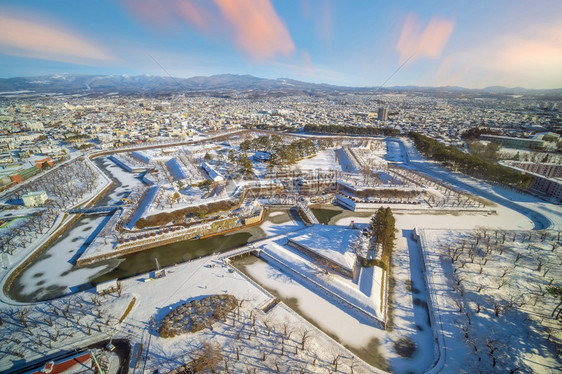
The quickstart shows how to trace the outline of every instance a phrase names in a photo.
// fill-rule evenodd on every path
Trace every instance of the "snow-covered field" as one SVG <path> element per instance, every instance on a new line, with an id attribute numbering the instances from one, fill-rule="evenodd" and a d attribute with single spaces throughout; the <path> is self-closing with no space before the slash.
<path id="1" fill-rule="evenodd" d="M 276 294 L 307 319 L 329 334 L 335 337 L 360 357 L 373 365 L 396 372 L 406 372 L 429 368 L 434 359 L 432 331 L 427 323 L 428 316 L 425 307 L 427 298 L 421 275 L 421 260 L 416 244 L 400 236 L 397 241 L 393 262 L 394 272 L 397 282 L 395 289 L 395 303 L 392 309 L 391 331 L 386 331 L 370 318 L 309 282 L 304 281 L 287 268 L 272 261 L 257 261 L 244 267 L 249 276 Z M 377 276 L 365 268 L 356 285 L 354 281 L 344 285 L 341 277 L 331 275 L 324 279 L 312 269 L 308 271 L 280 254 L 274 254 L 290 267 L 296 269 L 336 293 L 340 293 L 343 288 L 348 288 L 348 292 L 357 305 L 365 307 L 363 298 L 370 297 L 379 300 L 378 294 L 365 294 L 367 285 L 374 288 Z M 402 357 L 397 351 L 397 344 L 404 341 L 414 342 L 415 348 L 410 357 Z M 263 249 L 269 252 L 271 249 L 264 245 Z M 411 258 L 412 253 L 418 257 Z M 412 289 L 416 292 L 414 296 Z"/>
<path id="2" fill-rule="evenodd" d="M 338 171 L 342 170 L 339 163 L 336 158 L 335 154 L 335 150 L 331 149 L 327 149 L 319 152 L 313 157 L 303 159 L 298 162 L 298 166 L 303 170 L 314 170 L 318 169 L 325 170 L 334 170 Z"/>
<path id="3" fill-rule="evenodd" d="M 559 300 L 547 294 L 545 289 L 550 285 L 559 285 L 562 274 L 560 267 L 562 248 L 558 246 L 558 232 L 507 231 L 483 229 L 461 232 L 434 230 L 424 230 L 422 234 L 426 263 L 438 318 L 444 339 L 442 350 L 447 352 L 443 362 L 445 372 L 557 372 L 562 366 L 559 349 L 562 342 L 562 335 L 559 322 L 554 319 L 551 314 Z"/>
<path id="4" fill-rule="evenodd" d="M 539 232 L 527 240 L 528 231 L 550 224 L 552 228 L 562 228 L 562 208 L 539 199 L 449 172 L 422 159 L 407 140 L 386 140 L 386 160 L 427 174 L 456 188 L 484 196 L 495 203 L 494 213 L 409 214 L 406 205 L 395 214 L 397 233 L 391 268 L 393 280 L 387 330 L 383 329 L 363 314 L 302 279 L 286 268 L 259 260 L 243 262 L 240 266 L 256 283 L 227 265 L 216 255 L 168 268 L 165 278 L 150 281 L 150 273 L 123 280 L 123 295 L 104 296 L 102 306 L 94 304 L 93 289 L 48 303 L 36 303 L 26 313 L 29 333 L 17 313 L 22 308 L 3 303 L 0 311 L 4 317 L 0 330 L 4 349 L 0 359 L 0 370 L 8 370 L 21 356 L 33 358 L 111 336 L 130 339 L 133 346 L 143 345 L 145 358 L 136 372 L 166 371 L 193 359 L 204 340 L 219 343 L 224 358 L 219 365 L 219 372 L 260 372 L 363 372 L 377 371 L 360 360 L 397 373 L 422 372 L 436 365 L 435 372 L 444 367 L 444 372 L 510 371 L 516 367 L 523 372 L 556 372 L 562 365 L 547 337 L 561 341 L 559 326 L 548 317 L 557 302 L 545 294 L 545 286 L 560 284 L 560 248 L 550 248 L 555 232 L 542 242 Z M 47 252 L 42 260 L 24 271 L 19 281 L 23 293 L 38 296 L 51 288 L 73 290 L 104 271 L 105 267 L 75 268 L 68 262 L 101 225 L 105 217 L 86 217 Z M 197 333 L 168 339 L 158 337 L 155 325 L 176 305 L 208 295 L 229 293 L 244 301 L 238 318 L 232 312 L 227 319 Z M 368 286 L 375 276 L 366 272 L 354 284 L 341 284 L 332 279 L 324 280 L 318 270 L 293 259 L 289 249 L 272 255 L 339 294 L 347 287 L 352 287 L 357 304 L 367 301 Z M 305 226 L 288 211 L 273 211 L 260 228 L 269 239 L 251 245 L 259 246 L 279 235 L 297 236 Z M 327 150 L 299 163 L 300 169 L 354 169 L 349 160 L 336 159 L 335 150 Z M 123 184 L 111 194 L 109 204 L 118 202 L 123 194 L 142 185 L 139 179 L 106 160 L 107 170 Z M 345 211 L 333 219 L 337 225 L 346 226 L 351 222 L 369 223 L 370 214 Z M 134 296 L 137 302 L 122 324 L 116 322 Z M 414 228 L 432 229 L 422 233 L 423 253 L 413 234 Z M 266 313 L 260 310 L 277 296 L 284 301 Z M 72 317 L 61 315 L 69 300 Z M 437 351 L 435 337 L 439 338 L 441 352 Z M 478 232 L 481 236 L 474 248 L 469 247 L 477 239 Z M 430 274 L 430 282 L 427 288 L 425 274 Z M 488 228 L 485 236 L 480 227 Z"/>
<path id="5" fill-rule="evenodd" d="M 23 328 L 19 314 L 2 309 L 4 323 L 0 328 L 4 338 L 9 330 L 12 334 L 3 347 L 8 353 L 0 357 L 0 370 L 9 369 L 19 358 L 18 353 L 32 358 L 40 357 L 61 349 L 70 349 L 109 337 L 130 339 L 132 345 L 143 344 L 143 354 L 148 358 L 139 365 L 139 372 L 168 371 L 189 361 L 197 354 L 203 340 L 219 344 L 224 360 L 219 361 L 219 371 L 224 373 L 226 364 L 231 372 L 243 372 L 248 368 L 263 372 L 277 372 L 276 364 L 282 373 L 290 369 L 305 368 L 307 372 L 320 373 L 337 368 L 337 372 L 349 372 L 351 366 L 356 373 L 373 372 L 366 364 L 349 354 L 346 349 L 317 329 L 304 321 L 293 311 L 282 304 L 276 306 L 267 313 L 259 309 L 274 299 L 272 295 L 250 282 L 242 275 L 213 256 L 169 268 L 166 278 L 146 282 L 147 274 L 122 281 L 122 295 L 112 294 L 99 298 L 101 305 L 94 304 L 95 295 L 90 291 L 31 308 L 24 317 L 33 336 Z M 157 325 L 172 308 L 187 301 L 198 299 L 207 295 L 227 293 L 236 296 L 242 303 L 239 315 L 230 312 L 225 321 L 215 323 L 212 329 L 208 328 L 193 334 L 164 339 L 158 336 Z M 135 302 L 131 311 L 122 323 L 118 323 L 133 297 Z"/>

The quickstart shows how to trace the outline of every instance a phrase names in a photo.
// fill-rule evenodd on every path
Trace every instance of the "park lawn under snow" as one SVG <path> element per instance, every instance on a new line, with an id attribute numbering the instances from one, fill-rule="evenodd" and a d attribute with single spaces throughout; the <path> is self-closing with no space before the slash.
<path id="1" fill-rule="evenodd" d="M 373 320 L 369 318 L 308 283 L 304 282 L 285 268 L 262 261 L 258 261 L 245 267 L 248 274 L 265 287 L 272 290 L 291 303 L 292 307 L 323 330 L 336 338 L 372 364 L 399 372 L 417 371 L 429 367 L 434 359 L 432 330 L 427 326 L 428 316 L 423 306 L 426 301 L 426 295 L 422 280 L 418 280 L 419 294 L 413 299 L 411 291 L 404 286 L 405 282 L 401 282 L 396 288 L 396 301 L 397 306 L 393 307 L 394 319 L 392 332 L 387 332 L 374 324 Z M 400 279 L 410 279 L 410 276 L 421 278 L 420 260 L 415 260 L 417 265 L 410 274 L 410 260 L 408 251 L 401 242 L 397 249 L 394 262 L 395 266 L 399 265 L 396 276 Z M 395 344 L 405 337 L 415 343 L 416 349 L 411 357 L 404 358 L 395 352 Z M 414 301 L 419 305 L 414 307 Z"/>
<path id="2" fill-rule="evenodd" d="M 357 373 L 373 372 L 368 366 L 353 357 L 341 346 L 323 333 L 304 321 L 290 309 L 281 304 L 275 307 L 267 314 L 258 309 L 274 299 L 271 294 L 250 282 L 242 275 L 223 263 L 220 258 L 211 256 L 167 269 L 167 277 L 147 282 L 149 274 L 123 280 L 121 297 L 114 293 L 100 298 L 101 305 L 94 304 L 95 294 L 93 290 L 56 300 L 51 305 L 45 304 L 24 308 L 27 312 L 25 319 L 33 335 L 29 334 L 21 325 L 18 316 L 3 309 L 2 319 L 5 323 L 0 327 L 3 337 L 11 336 L 2 347 L 9 353 L 0 356 L 0 370 L 8 370 L 21 359 L 15 355 L 20 354 L 30 359 L 40 358 L 64 349 L 69 350 L 111 337 L 129 339 L 136 348 L 140 342 L 144 349 L 143 353 L 148 359 L 139 366 L 139 372 L 168 371 L 193 359 L 204 340 L 219 344 L 232 372 L 242 372 L 249 368 L 255 368 L 259 372 L 276 372 L 276 364 L 284 372 L 301 366 L 309 372 L 320 373 L 333 369 L 333 358 L 339 355 L 339 372 L 349 372 L 352 365 Z M 175 307 L 185 302 L 214 294 L 231 294 L 243 301 L 239 316 L 233 323 L 234 313 L 230 313 L 225 321 L 216 322 L 213 328 L 165 339 L 158 336 L 158 324 Z M 133 298 L 135 299 L 132 309 L 122 323 L 118 323 Z M 306 332 L 308 336 L 302 351 L 302 336 Z M 219 364 L 219 372 L 225 372 L 223 360 Z M 236 349 L 239 353 L 240 360 L 236 359 Z M 281 342 L 286 329 L 288 334 Z"/>
<path id="3" fill-rule="evenodd" d="M 371 340 L 376 337 L 381 330 L 373 325 L 373 321 L 328 298 L 316 289 L 312 289 L 303 285 L 301 281 L 296 279 L 289 272 L 284 272 L 264 261 L 259 261 L 245 267 L 248 274 L 266 288 L 273 290 L 285 299 L 295 299 L 298 310 L 308 319 L 319 325 L 327 333 L 336 335 L 345 344 L 358 348 L 368 345 Z"/>
<path id="4" fill-rule="evenodd" d="M 314 170 L 318 169 L 325 170 L 331 170 L 342 171 L 339 163 L 336 159 L 335 150 L 331 149 L 327 149 L 318 152 L 314 157 L 307 158 L 300 160 L 297 164 L 301 170 Z"/>
<path id="5" fill-rule="evenodd" d="M 556 246 L 558 232 L 505 231 L 499 230 L 481 229 L 476 231 L 456 232 L 437 230 L 424 230 L 422 236 L 426 257 L 427 273 L 430 280 L 436 316 L 443 331 L 444 344 L 443 351 L 447 352 L 443 365 L 446 372 L 489 372 L 493 370 L 508 372 L 516 369 L 521 372 L 555 372 L 562 367 L 562 361 L 555 348 L 562 343 L 562 335 L 558 321 L 550 316 L 558 300 L 543 292 L 549 284 L 557 284 L 562 277 L 560 268 L 561 248 Z"/>
<path id="6" fill-rule="evenodd" d="M 142 372 L 152 372 L 156 367 L 161 371 L 168 371 L 191 360 L 203 340 L 219 344 L 232 372 L 244 372 L 246 367 L 255 368 L 259 372 L 275 372 L 275 360 L 283 371 L 304 366 L 309 372 L 325 372 L 331 364 L 334 354 L 341 352 L 347 358 L 340 365 L 341 372 L 349 372 L 350 357 L 341 346 L 301 319 L 291 310 L 282 305 L 276 306 L 267 314 L 258 309 L 272 300 L 273 296 L 266 291 L 251 283 L 237 271 L 232 271 L 230 266 L 225 266 L 219 258 L 211 256 L 206 258 L 186 263 L 170 269 L 166 277 L 145 283 L 140 279 L 127 279 L 123 285 L 126 292 L 137 295 L 138 303 L 131 312 L 125 323 L 118 328 L 116 336 L 128 336 L 150 348 L 149 359 L 142 368 Z M 243 301 L 240 318 L 233 322 L 233 313 L 229 314 L 225 322 L 219 321 L 214 324 L 213 329 L 205 329 L 196 333 L 166 339 L 158 337 L 156 329 L 146 327 L 153 318 L 157 324 L 175 307 L 185 302 L 215 294 L 231 294 Z M 291 337 L 285 340 L 285 354 L 281 356 L 280 334 L 284 329 L 284 324 L 292 332 Z M 311 337 L 306 343 L 304 351 L 300 350 L 301 346 L 301 339 L 303 331 L 309 331 Z M 357 360 L 356 372 L 371 372 L 369 368 Z M 271 335 L 267 336 L 266 323 L 272 327 Z M 311 365 L 315 356 L 319 357 L 315 366 Z M 236 347 L 239 351 L 240 361 L 236 360 Z M 219 371 L 224 372 L 224 364 L 220 363 Z M 250 313 L 256 316 L 254 327 Z M 298 355 L 294 354 L 295 346 L 299 347 Z"/>

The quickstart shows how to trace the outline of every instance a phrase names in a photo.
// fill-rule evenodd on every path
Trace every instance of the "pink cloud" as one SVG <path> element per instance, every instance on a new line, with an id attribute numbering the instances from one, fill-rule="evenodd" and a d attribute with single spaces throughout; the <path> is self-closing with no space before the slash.
<path id="1" fill-rule="evenodd" d="M 82 64 L 90 64 L 94 61 L 113 61 L 117 59 L 103 48 L 95 43 L 83 37 L 79 36 L 73 31 L 57 25 L 44 23 L 40 20 L 28 20 L 5 13 L 0 16 L 0 52 L 5 54 Z"/>
<path id="2" fill-rule="evenodd" d="M 135 16 L 153 27 L 161 28 L 165 29 L 173 26 L 175 14 L 174 12 L 175 8 L 175 1 L 163 0 L 121 0 L 122 4 Z"/>
<path id="3" fill-rule="evenodd" d="M 220 19 L 217 18 L 217 9 L 213 8 L 213 4 L 209 2 L 205 2 L 189 0 L 121 0 L 121 2 L 126 9 L 137 18 L 153 28 L 161 30 L 177 30 L 184 22 L 207 34 L 211 29 L 211 25 L 216 25 L 220 23 Z"/>
<path id="4" fill-rule="evenodd" d="M 277 14 L 270 0 L 216 0 L 209 2 L 186 0 L 122 0 L 123 5 L 134 15 L 154 28 L 169 29 L 185 23 L 206 34 L 223 32 L 229 38 L 233 39 L 235 45 L 242 51 L 256 60 L 266 60 L 278 55 L 290 56 L 296 49 L 286 25 Z"/>
<path id="5" fill-rule="evenodd" d="M 256 60 L 265 60 L 273 57 L 278 54 L 285 55 L 290 55 L 296 50 L 292 39 L 285 24 L 278 16 L 269 0 L 214 0 L 223 15 L 228 21 L 231 26 L 237 46 Z"/>
<path id="6" fill-rule="evenodd" d="M 414 60 L 423 58 L 434 59 L 440 56 L 448 41 L 453 31 L 455 25 L 455 21 L 433 17 L 424 29 L 417 16 L 410 14 L 404 23 L 400 37 L 396 46 L 396 50 L 400 53 L 400 63 L 404 62 L 410 57 Z"/>
<path id="7" fill-rule="evenodd" d="M 181 1 L 177 2 L 177 6 L 178 14 L 182 16 L 186 21 L 205 33 L 209 32 L 210 28 L 210 23 L 209 21 L 211 18 L 210 14 L 202 7 L 198 6 L 193 3 L 189 1 Z"/>
<path id="8" fill-rule="evenodd" d="M 485 40 L 475 40 L 472 46 L 463 45 L 462 49 L 445 57 L 438 70 L 435 77 L 438 84 L 461 85 L 471 87 L 483 87 L 489 85 L 497 85 L 552 88 L 562 87 L 562 74 L 560 68 L 562 64 L 562 26 L 557 24 L 547 24 L 527 29 L 511 30 L 502 34 L 491 35 Z"/>

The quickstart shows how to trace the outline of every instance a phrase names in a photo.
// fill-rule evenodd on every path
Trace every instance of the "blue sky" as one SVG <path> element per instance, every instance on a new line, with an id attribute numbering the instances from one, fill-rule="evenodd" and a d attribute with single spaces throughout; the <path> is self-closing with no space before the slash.
<path id="1" fill-rule="evenodd" d="M 227 73 L 248 74 L 269 78 L 286 77 L 306 81 L 355 86 L 379 86 L 400 67 L 398 71 L 386 85 L 456 85 L 473 88 L 497 85 L 537 88 L 561 88 L 562 83 L 562 7 L 559 0 L 434 1 L 318 0 L 93 0 L 11 1 L 0 1 L 0 77 L 7 77 L 62 73 L 152 75 L 167 75 L 154 59 L 171 75 L 182 77 Z"/>

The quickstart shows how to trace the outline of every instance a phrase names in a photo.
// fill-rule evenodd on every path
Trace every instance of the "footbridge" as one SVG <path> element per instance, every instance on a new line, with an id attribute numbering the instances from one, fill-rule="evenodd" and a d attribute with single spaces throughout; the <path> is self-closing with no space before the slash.
<path id="1" fill-rule="evenodd" d="M 218 258 L 223 259 L 232 259 L 248 254 L 252 254 L 258 256 L 260 255 L 262 249 L 256 248 L 252 245 L 248 245 L 241 248 L 224 253 L 223 255 Z"/>
<path id="2" fill-rule="evenodd" d="M 309 208 L 307 204 L 303 201 L 298 201 L 297 206 L 301 212 L 302 212 L 309 222 L 311 224 L 319 224 L 319 222 L 316 217 Z"/>

